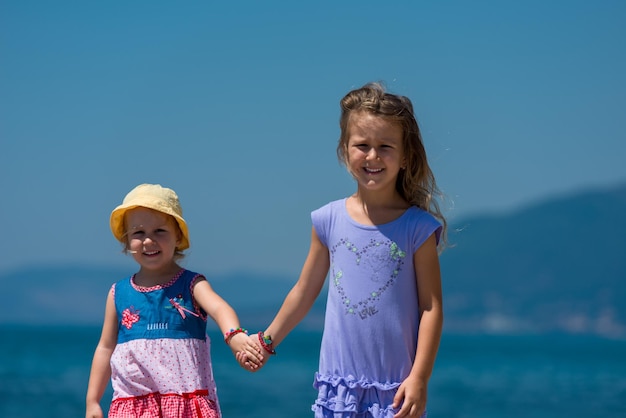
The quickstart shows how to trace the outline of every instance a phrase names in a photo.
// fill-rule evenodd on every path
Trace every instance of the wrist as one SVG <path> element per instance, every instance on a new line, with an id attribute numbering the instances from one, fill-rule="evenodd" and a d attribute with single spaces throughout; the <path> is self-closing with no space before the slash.
<path id="1" fill-rule="evenodd" d="M 271 355 L 276 355 L 276 351 L 273 347 L 273 343 L 272 339 L 270 335 L 265 335 L 263 331 L 257 333 L 258 337 L 258 338 L 261 345 L 264 350 Z"/>
<path id="2" fill-rule="evenodd" d="M 224 334 L 224 340 L 227 345 L 229 345 L 230 341 L 232 338 L 234 336 L 241 333 L 248 335 L 248 331 L 244 328 L 238 327 L 239 328 L 234 328 Z"/>

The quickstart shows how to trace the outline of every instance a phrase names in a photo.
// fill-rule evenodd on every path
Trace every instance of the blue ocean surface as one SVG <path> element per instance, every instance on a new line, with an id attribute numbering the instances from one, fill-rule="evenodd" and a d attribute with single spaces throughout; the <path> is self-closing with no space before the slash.
<path id="1" fill-rule="evenodd" d="M 456 335 L 444 334 L 434 372 L 429 387 L 429 417 L 626 417 L 626 341 L 585 336 L 541 335 L 524 336 Z M 0 418 L 61 418 L 84 417 L 84 401 L 92 355 L 99 336 L 99 327 L 41 327 L 0 325 Z M 227 418 L 249 417 L 278 418 L 311 417 L 310 406 L 316 394 L 311 385 L 318 358 L 321 333 L 295 329 L 279 348 L 279 352 L 263 370 L 253 374 L 239 368 L 217 330 L 208 330 L 214 342 L 212 350 L 214 369 L 223 415 Z M 102 404 L 106 411 L 111 394 L 110 388 L 105 394 Z"/>

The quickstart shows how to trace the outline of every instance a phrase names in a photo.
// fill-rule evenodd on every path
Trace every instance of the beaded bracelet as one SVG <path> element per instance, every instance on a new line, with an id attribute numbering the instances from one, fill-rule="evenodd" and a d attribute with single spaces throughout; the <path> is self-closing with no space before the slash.
<path id="1" fill-rule="evenodd" d="M 272 341 L 270 336 L 265 336 L 263 332 L 258 332 L 258 335 L 260 343 L 264 350 L 268 352 L 268 353 L 272 355 L 276 355 L 276 350 L 272 348 Z"/>
<path id="2" fill-rule="evenodd" d="M 225 336 L 224 340 L 226 344 L 229 344 L 229 340 L 235 335 L 240 333 L 244 333 L 247 335 L 248 335 L 248 331 L 247 330 L 240 327 L 237 328 L 233 329 L 232 329 L 228 332 L 225 335 Z"/>

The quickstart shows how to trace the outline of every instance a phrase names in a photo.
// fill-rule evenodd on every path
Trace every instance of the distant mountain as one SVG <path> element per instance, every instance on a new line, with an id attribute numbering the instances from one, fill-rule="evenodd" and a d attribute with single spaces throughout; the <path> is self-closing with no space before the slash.
<path id="1" fill-rule="evenodd" d="M 626 234 L 626 185 L 610 189 L 593 190 L 542 202 L 511 213 L 473 217 L 450 226 L 449 239 L 452 245 L 441 256 L 445 313 L 445 330 L 453 332 L 533 333 L 556 332 L 595 334 L 626 339 Z M 0 274 L 0 284 L 5 291 L 3 301 L 0 305 L 0 323 L 100 324 L 102 318 L 106 294 L 111 284 L 130 272 L 95 266 L 41 266 Z M 247 273 L 237 273 L 212 280 L 214 288 L 236 308 L 245 326 L 253 329 L 264 326 L 273 317 L 296 278 L 277 278 Z M 300 327 L 321 327 L 325 299 L 323 294 Z"/>
<path id="2" fill-rule="evenodd" d="M 113 282 L 128 273 L 114 269 L 91 266 L 62 265 L 64 266 L 37 266 L 9 272 L 0 275 L 0 285 L 4 291 L 4 297 L 0 307 L 0 323 L 65 324 L 83 324 L 98 323 L 102 320 L 107 292 Z"/>
<path id="3" fill-rule="evenodd" d="M 612 189 L 594 190 L 548 201 L 505 215 L 477 217 L 466 220 L 451 228 L 450 239 L 455 246 L 443 253 L 441 258 L 445 299 L 446 327 L 453 330 L 502 332 L 521 331 L 533 332 L 556 331 L 599 334 L 626 338 L 626 185 Z"/>
<path id="4" fill-rule="evenodd" d="M 115 268 L 91 266 L 62 265 L 64 266 L 38 266 L 0 274 L 0 285 L 5 291 L 5 297 L 0 306 L 0 323 L 23 324 L 101 324 L 104 312 L 105 302 L 108 291 L 114 282 L 128 276 L 131 271 Z M 207 275 L 214 289 L 234 307 L 247 327 L 254 328 L 267 325 L 279 308 L 282 301 L 297 278 L 291 279 L 253 274 L 236 273 L 226 276 L 214 278 Z M 302 324 L 303 327 L 311 326 L 320 327 L 323 321 L 324 298 L 320 298 Z"/>

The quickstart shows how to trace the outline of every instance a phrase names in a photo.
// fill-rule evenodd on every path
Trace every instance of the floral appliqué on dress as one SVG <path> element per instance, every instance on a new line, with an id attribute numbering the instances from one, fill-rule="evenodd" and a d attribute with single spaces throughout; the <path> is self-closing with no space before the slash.
<path id="1" fill-rule="evenodd" d="M 378 287 L 371 291 L 368 297 L 356 302 L 352 300 L 343 287 L 341 282 L 344 272 L 333 264 L 332 271 L 333 283 L 342 300 L 346 314 L 359 315 L 362 320 L 379 312 L 375 306 L 381 295 L 393 285 L 403 265 L 406 252 L 402 251 L 395 242 L 389 240 L 380 242 L 372 240 L 363 249 L 359 249 L 346 238 L 340 240 L 330 250 L 332 257 L 341 248 L 346 249 L 355 256 L 355 263 L 363 270 L 363 277 L 369 277 L 372 282 L 377 283 L 384 282 Z"/>
<path id="2" fill-rule="evenodd" d="M 122 319 L 121 323 L 128 329 L 131 329 L 134 323 L 138 322 L 140 317 L 139 316 L 139 311 L 137 311 L 132 307 L 128 308 L 126 308 L 122 313 Z"/>
<path id="3" fill-rule="evenodd" d="M 172 306 L 166 306 L 166 308 L 173 308 L 177 310 L 183 319 L 187 318 L 186 317 L 185 311 L 186 312 L 194 316 L 199 317 L 200 315 L 187 308 L 183 305 L 184 301 L 182 294 L 180 294 L 175 298 L 170 298 L 169 301 L 171 305 Z"/>

